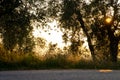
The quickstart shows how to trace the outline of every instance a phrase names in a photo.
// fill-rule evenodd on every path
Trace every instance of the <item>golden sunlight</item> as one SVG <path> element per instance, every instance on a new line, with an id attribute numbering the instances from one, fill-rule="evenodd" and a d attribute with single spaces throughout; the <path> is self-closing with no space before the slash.
<path id="1" fill-rule="evenodd" d="M 110 24 L 112 22 L 112 18 L 108 17 L 105 19 L 105 23 Z"/>
<path id="2" fill-rule="evenodd" d="M 112 70 L 108 69 L 102 69 L 98 71 L 100 72 L 107 73 L 108 72 L 112 72 Z"/>

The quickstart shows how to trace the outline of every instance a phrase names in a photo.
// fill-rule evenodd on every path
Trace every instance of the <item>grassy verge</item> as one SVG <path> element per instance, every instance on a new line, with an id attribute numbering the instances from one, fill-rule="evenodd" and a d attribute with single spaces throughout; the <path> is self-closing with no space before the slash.
<path id="1" fill-rule="evenodd" d="M 120 61 L 116 62 L 118 63 L 104 62 L 95 62 L 88 60 L 81 59 L 80 56 L 77 56 L 69 54 L 64 55 L 60 54 L 53 55 L 52 53 L 52 55 L 50 54 L 42 56 L 34 54 L 35 53 L 25 53 L 27 54 L 16 52 L 11 52 L 4 50 L 1 46 L 0 51 L 0 70 L 23 70 L 40 69 L 120 69 Z"/>
<path id="2" fill-rule="evenodd" d="M 1 54 L 0 59 L 0 70 L 24 70 L 39 69 L 120 69 L 120 62 L 116 63 L 112 63 L 108 62 L 100 63 L 99 62 L 95 63 L 91 61 L 88 61 L 79 59 L 79 56 L 69 55 L 63 55 L 59 54 L 55 55 L 43 56 L 39 56 L 39 57 L 31 53 L 25 54 L 8 53 L 6 53 L 4 52 L 4 54 Z"/>

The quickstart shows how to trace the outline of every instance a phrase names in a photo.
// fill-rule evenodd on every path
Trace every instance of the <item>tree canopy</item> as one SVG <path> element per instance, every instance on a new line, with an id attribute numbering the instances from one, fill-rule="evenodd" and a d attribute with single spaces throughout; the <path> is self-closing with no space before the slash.
<path id="1" fill-rule="evenodd" d="M 111 1 L 109 0 L 103 1 L 105 0 L 93 0 L 89 2 L 89 4 L 84 1 L 77 0 L 64 0 L 64 9 L 63 20 L 65 20 L 67 25 L 73 23 L 79 22 L 80 23 L 79 28 L 81 27 L 86 35 L 88 40 L 89 47 L 93 56 L 94 59 L 96 57 L 93 55 L 99 55 L 97 56 L 103 55 L 102 57 L 103 59 L 106 58 L 108 59 L 110 55 L 110 59 L 113 61 L 117 61 L 118 48 L 119 38 L 119 5 L 118 0 Z M 71 26 L 69 27 L 73 27 L 75 26 Z M 74 17 L 72 16 L 77 15 Z M 107 21 L 107 22 L 105 21 L 106 19 Z M 66 14 L 68 13 L 69 15 Z M 110 21 L 111 20 L 113 21 Z M 73 22 L 70 22 L 71 21 Z"/>
<path id="2" fill-rule="evenodd" d="M 0 27 L 3 40 L 4 47 L 8 50 L 11 50 L 15 48 L 15 46 L 18 46 L 22 48 L 24 43 L 25 45 L 26 43 L 26 47 L 24 48 L 28 47 L 27 45 L 31 46 L 28 44 L 30 41 L 30 35 L 29 37 L 30 32 L 32 29 L 32 27 L 30 25 L 30 18 L 29 13 L 25 10 L 27 9 L 23 7 L 22 2 L 21 0 L 2 0 L 0 3 Z"/>
<path id="3" fill-rule="evenodd" d="M 118 49 L 119 42 L 120 38 L 120 30 L 119 32 L 120 26 L 120 15 L 119 17 L 120 11 L 120 5 L 119 0 L 88 0 L 88 2 L 85 0 L 48 0 L 20 0 L 1 0 L 0 3 L 0 33 L 2 34 L 4 47 L 9 50 L 13 50 L 17 45 L 21 51 L 21 49 L 26 50 L 32 50 L 33 43 L 32 39 L 33 37 L 31 31 L 32 33 L 33 26 L 31 26 L 31 20 L 40 22 L 42 25 L 46 25 L 47 22 L 50 22 L 50 18 L 54 18 L 60 21 L 60 27 L 65 29 L 67 31 L 64 31 L 63 39 L 67 42 L 69 35 L 70 34 L 67 34 L 69 30 L 72 30 L 71 38 L 70 39 L 71 43 L 72 43 L 70 47 L 71 51 L 75 54 L 79 51 L 78 46 L 81 46 L 83 43 L 80 39 L 81 34 L 79 34 L 81 30 L 85 33 L 84 34 L 87 38 L 88 45 L 92 56 L 93 60 L 99 59 L 108 60 L 115 62 L 117 61 Z M 44 27 L 39 25 L 38 25 L 40 27 Z"/>

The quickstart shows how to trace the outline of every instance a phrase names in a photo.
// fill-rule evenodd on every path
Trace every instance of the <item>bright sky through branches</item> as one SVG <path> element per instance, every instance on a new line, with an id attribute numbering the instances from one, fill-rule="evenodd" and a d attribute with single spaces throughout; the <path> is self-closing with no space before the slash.
<path id="1" fill-rule="evenodd" d="M 56 45 L 60 48 L 64 48 L 62 47 L 67 46 L 64 42 L 62 38 L 63 32 L 59 29 L 61 28 L 56 27 L 58 26 L 58 22 L 55 20 L 52 21 L 54 22 L 48 22 L 47 25 L 49 25 L 44 28 L 46 29 L 38 28 L 34 27 L 33 36 L 37 38 L 37 37 L 41 37 L 45 39 L 46 41 L 47 39 L 48 45 L 50 43 L 54 44 L 58 44 Z M 72 44 L 68 42 L 68 45 Z"/>
<path id="2" fill-rule="evenodd" d="M 36 27 L 38 23 L 39 24 L 40 23 L 35 22 L 34 21 L 32 25 L 34 29 L 33 32 L 33 36 L 36 38 L 40 38 L 38 37 L 45 39 L 46 40 L 46 44 L 52 43 L 53 44 L 57 44 L 57 47 L 61 49 L 65 48 L 63 47 L 67 47 L 72 44 L 71 43 L 69 40 L 67 43 L 64 43 L 63 36 L 62 38 L 63 34 L 64 34 L 58 26 L 59 22 L 55 20 L 51 21 L 53 22 L 48 22 L 44 29 L 40 27 Z M 79 40 L 84 41 L 83 46 L 80 46 L 87 49 L 89 49 L 87 41 L 87 38 L 85 36 L 81 35 L 79 35 L 81 39 Z M 68 32 L 69 36 L 70 39 L 70 34 L 73 32 L 69 31 L 71 32 Z M 80 34 L 83 34 L 83 31 L 80 31 Z M 64 32 L 64 29 L 63 30 Z"/>
<path id="3" fill-rule="evenodd" d="M 92 0 L 83 0 L 88 4 L 90 4 Z"/>

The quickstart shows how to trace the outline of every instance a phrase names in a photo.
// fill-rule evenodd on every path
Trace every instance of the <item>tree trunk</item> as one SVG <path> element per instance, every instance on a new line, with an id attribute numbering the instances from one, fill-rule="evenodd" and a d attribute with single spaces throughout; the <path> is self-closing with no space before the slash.
<path id="1" fill-rule="evenodd" d="M 83 30 L 87 37 L 88 44 L 92 57 L 93 61 L 96 61 L 94 50 L 94 48 L 91 41 L 91 36 L 90 36 L 86 27 L 84 24 L 84 22 L 82 18 L 82 16 L 79 10 L 78 10 L 74 13 L 76 13 L 78 17 L 77 18 L 80 23 Z"/>
<path id="2" fill-rule="evenodd" d="M 110 41 L 110 57 L 112 62 L 117 62 L 118 49 L 118 46 L 119 40 L 117 39 L 112 38 L 114 39 Z"/>
<path id="3" fill-rule="evenodd" d="M 111 28 L 106 29 L 108 30 L 108 35 L 110 42 L 110 57 L 112 62 L 117 62 L 118 49 L 118 45 L 119 41 L 118 37 L 115 36 L 113 30 L 112 32 Z"/>

